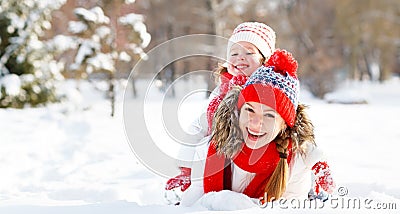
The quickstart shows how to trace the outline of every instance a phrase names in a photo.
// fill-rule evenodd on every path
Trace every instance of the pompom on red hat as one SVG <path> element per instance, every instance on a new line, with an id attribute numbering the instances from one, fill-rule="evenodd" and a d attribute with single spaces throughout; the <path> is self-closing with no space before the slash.
<path id="1" fill-rule="evenodd" d="M 255 71 L 249 78 L 241 92 L 238 99 L 238 105 L 239 110 L 245 102 L 256 102 L 264 104 L 272 108 L 279 113 L 289 127 L 293 127 L 295 122 L 300 86 L 297 76 L 297 70 L 298 66 L 297 62 L 293 57 L 291 53 L 285 50 L 281 50 L 277 49 L 268 61 L 266 65 L 262 66 Z"/>

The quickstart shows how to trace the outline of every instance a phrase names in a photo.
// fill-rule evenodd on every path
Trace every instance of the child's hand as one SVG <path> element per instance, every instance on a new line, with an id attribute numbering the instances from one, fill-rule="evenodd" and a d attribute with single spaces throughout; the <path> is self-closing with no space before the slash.
<path id="1" fill-rule="evenodd" d="M 191 172 L 191 168 L 181 167 L 180 166 L 181 173 L 175 177 L 168 180 L 165 187 L 166 190 L 170 190 L 179 187 L 181 187 L 181 190 L 184 191 L 191 185 L 191 178 L 190 180 Z"/>
<path id="2" fill-rule="evenodd" d="M 232 78 L 229 82 L 229 90 L 233 89 L 232 88 L 232 87 L 237 86 L 243 86 L 245 84 L 248 79 L 248 77 L 244 75 L 240 74 L 239 75 L 232 77 Z"/>

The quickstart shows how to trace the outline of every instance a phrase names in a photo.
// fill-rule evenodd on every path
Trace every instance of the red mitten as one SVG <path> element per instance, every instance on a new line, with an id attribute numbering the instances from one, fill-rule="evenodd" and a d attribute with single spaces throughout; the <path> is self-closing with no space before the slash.
<path id="1" fill-rule="evenodd" d="M 221 82 L 220 87 L 220 91 L 219 93 L 224 96 L 228 91 L 229 90 L 229 86 L 230 84 L 229 83 L 230 81 L 233 77 L 234 76 L 227 72 L 223 73 L 222 73 L 220 77 Z"/>
<path id="2" fill-rule="evenodd" d="M 232 77 L 230 81 L 229 82 L 229 90 L 230 90 L 235 86 L 243 86 L 246 82 L 248 79 L 248 77 L 244 75 L 240 74 L 239 75 Z"/>
<path id="3" fill-rule="evenodd" d="M 313 171 L 315 175 L 315 185 L 314 190 L 317 196 L 322 190 L 330 194 L 332 194 L 336 186 L 330 171 L 329 166 L 326 162 L 317 162 L 312 168 Z"/>
<path id="4" fill-rule="evenodd" d="M 181 173 L 175 177 L 168 180 L 165 187 L 166 190 L 170 190 L 179 187 L 181 187 L 181 190 L 184 191 L 191 185 L 191 168 L 181 167 L 180 166 Z"/>

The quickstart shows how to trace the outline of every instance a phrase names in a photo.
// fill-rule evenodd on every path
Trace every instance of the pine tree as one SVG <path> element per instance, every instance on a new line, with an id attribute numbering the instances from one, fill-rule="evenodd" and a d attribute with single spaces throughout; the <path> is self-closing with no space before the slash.
<path id="1" fill-rule="evenodd" d="M 50 102 L 58 101 L 60 98 L 56 91 L 56 87 L 57 81 L 63 79 L 61 74 L 62 64 L 55 61 L 53 56 L 52 47 L 45 41 L 41 39 L 45 31 L 51 28 L 50 20 L 52 11 L 60 8 L 65 2 L 65 0 L 38 1 L 30 0 L 9 0 L 0 2 L 0 42 L 0 107 L 7 107 L 22 108 L 26 106 L 33 106 L 43 105 Z"/>

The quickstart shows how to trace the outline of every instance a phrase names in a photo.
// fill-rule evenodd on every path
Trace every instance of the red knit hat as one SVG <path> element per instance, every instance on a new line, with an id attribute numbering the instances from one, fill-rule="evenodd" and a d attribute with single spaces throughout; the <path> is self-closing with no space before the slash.
<path id="1" fill-rule="evenodd" d="M 266 65 L 259 68 L 250 76 L 240 94 L 237 105 L 239 109 L 242 107 L 245 102 L 258 102 L 266 105 L 272 108 L 280 114 L 280 115 L 285 121 L 289 127 L 293 127 L 295 122 L 296 115 L 296 111 L 298 104 L 299 88 L 300 90 L 299 81 L 296 74 L 298 65 L 297 62 L 290 53 L 285 50 L 276 50 L 269 60 Z"/>

